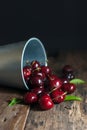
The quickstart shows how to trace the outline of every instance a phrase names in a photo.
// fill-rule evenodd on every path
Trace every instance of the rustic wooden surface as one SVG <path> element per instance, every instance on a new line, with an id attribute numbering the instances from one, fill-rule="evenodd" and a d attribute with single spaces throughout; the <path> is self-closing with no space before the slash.
<path id="1" fill-rule="evenodd" d="M 72 94 L 82 97 L 82 101 L 70 101 L 64 102 L 60 104 L 54 106 L 52 109 L 45 111 L 40 110 L 38 106 L 36 105 L 30 107 L 26 105 L 18 104 L 12 107 L 8 107 L 8 102 L 6 101 L 15 96 L 18 97 L 22 97 L 23 93 L 18 91 L 8 89 L 8 90 L 3 89 L 5 88 L 0 88 L 0 130 L 7 130 L 5 129 L 14 130 L 57 130 L 87 130 L 87 84 L 83 84 L 85 85 L 78 85 L 77 88 L 76 92 Z M 48 57 L 49 63 L 48 63 L 53 69 L 57 75 L 61 75 L 61 71 L 60 71 L 65 64 L 71 64 L 73 67 L 74 68 L 76 77 L 84 80 L 87 81 L 87 52 L 83 50 L 79 50 L 75 51 L 59 51 L 57 55 L 56 54 L 54 59 L 54 57 Z"/>
<path id="2" fill-rule="evenodd" d="M 19 104 L 12 106 L 8 106 L 10 100 L 12 100 L 14 98 L 19 98 L 21 99 L 24 93 L 21 91 L 8 88 L 4 88 L 0 87 L 0 130 L 8 130 L 6 129 L 11 130 L 24 130 L 25 125 L 27 118 L 30 108 L 29 106 L 21 104 Z"/>

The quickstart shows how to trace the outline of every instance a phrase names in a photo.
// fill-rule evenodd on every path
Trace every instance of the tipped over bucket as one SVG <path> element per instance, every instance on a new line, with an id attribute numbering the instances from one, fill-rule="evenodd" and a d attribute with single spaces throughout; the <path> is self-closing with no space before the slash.
<path id="1" fill-rule="evenodd" d="M 7 86 L 12 87 L 25 89 L 29 89 L 29 85 L 28 87 L 24 79 L 23 74 L 23 68 L 26 64 L 26 62 L 30 62 L 34 60 L 40 61 L 39 62 L 43 65 L 47 65 L 47 58 L 45 49 L 41 41 L 37 38 L 30 38 L 26 43 L 22 42 L 13 44 L 5 45 L 1 46 L 0 49 L 0 84 L 4 86 L 4 85 Z"/>

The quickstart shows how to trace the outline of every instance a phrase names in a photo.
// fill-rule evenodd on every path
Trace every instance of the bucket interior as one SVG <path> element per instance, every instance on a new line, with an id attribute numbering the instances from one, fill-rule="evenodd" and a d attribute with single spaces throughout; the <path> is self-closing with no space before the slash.
<path id="1" fill-rule="evenodd" d="M 29 89 L 29 87 L 26 83 L 23 75 L 23 67 L 26 66 L 26 63 L 30 64 L 31 62 L 35 60 L 39 61 L 41 65 L 43 65 L 47 66 L 47 58 L 45 49 L 42 43 L 39 39 L 35 38 L 32 38 L 28 40 L 25 45 L 23 49 L 21 63 L 21 72 L 24 85 L 26 88 L 27 89 Z"/>

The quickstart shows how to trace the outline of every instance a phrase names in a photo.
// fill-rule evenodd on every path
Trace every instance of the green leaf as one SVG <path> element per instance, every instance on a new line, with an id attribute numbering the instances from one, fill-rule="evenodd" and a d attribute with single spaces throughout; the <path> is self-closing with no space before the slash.
<path id="1" fill-rule="evenodd" d="M 79 84 L 84 84 L 86 82 L 84 80 L 78 79 L 73 79 L 69 82 L 74 84 L 76 85 Z"/>
<path id="2" fill-rule="evenodd" d="M 72 101 L 73 100 L 79 101 L 83 100 L 79 97 L 72 95 L 66 95 L 65 100 L 66 101 Z"/>
<path id="3" fill-rule="evenodd" d="M 12 106 L 21 102 L 22 102 L 22 100 L 17 98 L 13 98 L 10 102 L 8 106 Z"/>

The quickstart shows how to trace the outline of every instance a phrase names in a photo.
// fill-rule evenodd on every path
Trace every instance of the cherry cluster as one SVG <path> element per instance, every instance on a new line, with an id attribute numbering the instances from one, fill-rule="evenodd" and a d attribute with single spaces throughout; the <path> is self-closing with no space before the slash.
<path id="1" fill-rule="evenodd" d="M 62 68 L 61 73 L 62 71 L 62 76 L 60 77 L 53 73 L 52 69 L 48 66 L 41 65 L 38 61 L 33 61 L 28 65 L 24 66 L 23 71 L 24 78 L 26 83 L 29 87 L 29 91 L 24 95 L 24 101 L 27 105 L 28 104 L 38 103 L 41 109 L 43 110 L 47 110 L 53 107 L 54 105 L 55 104 L 63 102 L 67 94 L 70 94 L 74 92 L 76 88 L 75 84 L 71 83 L 70 84 L 70 80 L 74 78 L 74 75 L 72 66 L 68 65 L 66 65 Z"/>

